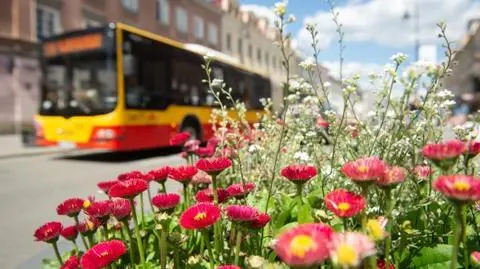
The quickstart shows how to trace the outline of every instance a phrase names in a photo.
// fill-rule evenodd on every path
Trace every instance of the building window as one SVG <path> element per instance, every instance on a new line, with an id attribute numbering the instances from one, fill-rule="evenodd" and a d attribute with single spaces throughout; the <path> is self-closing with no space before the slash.
<path id="1" fill-rule="evenodd" d="M 248 49 L 248 57 L 251 59 L 253 59 L 253 49 L 251 44 L 249 44 Z"/>
<path id="2" fill-rule="evenodd" d="M 274 56 L 272 56 L 272 67 L 275 68 L 276 68 L 276 57 Z"/>
<path id="3" fill-rule="evenodd" d="M 125 8 L 131 11 L 136 12 L 138 11 L 138 0 L 122 0 L 122 3 Z"/>
<path id="4" fill-rule="evenodd" d="M 216 25 L 212 23 L 209 23 L 208 26 L 208 40 L 211 44 L 216 45 L 218 44 L 218 29 Z"/>
<path id="5" fill-rule="evenodd" d="M 194 16 L 193 20 L 194 36 L 199 39 L 203 39 L 204 37 L 204 21 L 201 17 L 197 16 Z"/>
<path id="6" fill-rule="evenodd" d="M 168 25 L 169 23 L 169 10 L 170 12 L 169 1 L 167 0 L 157 0 L 156 3 L 156 15 L 157 21 L 158 21 L 163 24 Z"/>
<path id="7" fill-rule="evenodd" d="M 269 64 L 269 56 L 268 51 L 265 55 L 265 64 L 268 68 Z"/>
<path id="8" fill-rule="evenodd" d="M 229 50 L 230 52 L 231 48 L 231 34 L 229 33 L 227 33 L 226 38 L 226 46 L 227 50 Z"/>
<path id="9" fill-rule="evenodd" d="M 242 56 L 243 56 L 243 42 L 242 38 L 239 38 L 238 41 L 238 54 Z"/>
<path id="10" fill-rule="evenodd" d="M 181 31 L 179 32 L 187 33 L 188 31 L 188 18 L 186 10 L 180 7 L 177 7 L 176 10 L 176 22 L 177 30 Z"/>
<path id="11" fill-rule="evenodd" d="M 261 50 L 259 47 L 257 50 L 257 60 L 260 65 L 261 62 Z"/>
<path id="12" fill-rule="evenodd" d="M 45 6 L 37 5 L 36 11 L 37 39 L 42 40 L 57 33 L 61 32 L 60 20 L 60 16 L 58 11 L 54 9 Z"/>

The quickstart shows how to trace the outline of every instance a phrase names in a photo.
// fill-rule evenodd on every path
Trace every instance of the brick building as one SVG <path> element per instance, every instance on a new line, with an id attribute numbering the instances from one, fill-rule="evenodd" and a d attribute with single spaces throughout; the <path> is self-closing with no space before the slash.
<path id="1" fill-rule="evenodd" d="M 66 31 L 102 25 L 107 22 L 115 21 L 122 22 L 184 42 L 201 44 L 218 50 L 222 47 L 221 30 L 222 11 L 211 4 L 211 0 L 2 0 L 2 7 L 0 11 L 0 85 L 4 85 L 0 91 L 0 133 L 12 132 L 15 125 L 19 131 L 22 125 L 30 124 L 38 104 L 39 91 L 38 87 L 41 76 L 37 55 L 37 45 L 43 38 Z"/>

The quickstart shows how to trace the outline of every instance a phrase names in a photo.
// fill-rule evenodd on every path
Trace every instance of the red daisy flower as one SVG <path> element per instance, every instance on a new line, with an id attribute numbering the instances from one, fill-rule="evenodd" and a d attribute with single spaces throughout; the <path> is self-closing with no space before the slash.
<path id="1" fill-rule="evenodd" d="M 336 189 L 326 195 L 324 199 L 327 209 L 334 213 L 336 216 L 344 218 L 348 217 L 352 217 L 360 213 L 365 207 L 366 201 L 364 197 L 344 189 Z"/>
<path id="2" fill-rule="evenodd" d="M 174 167 L 176 168 L 171 168 L 169 172 L 169 177 L 183 184 L 188 184 L 192 179 L 198 171 L 198 170 L 195 166 L 191 165 L 182 165 L 184 166 Z"/>
<path id="3" fill-rule="evenodd" d="M 60 268 L 61 269 L 79 269 L 80 267 L 80 261 L 78 257 L 74 255 L 75 256 L 71 256 L 68 260 L 67 259 L 64 263 Z"/>
<path id="4" fill-rule="evenodd" d="M 172 138 L 171 138 L 169 142 L 171 146 L 182 146 L 191 138 L 191 134 L 188 132 L 183 132 L 175 134 Z"/>
<path id="5" fill-rule="evenodd" d="M 416 176 L 419 180 L 428 180 L 433 171 L 432 170 L 430 166 L 423 165 L 419 165 L 414 168 L 414 172 Z"/>
<path id="6" fill-rule="evenodd" d="M 303 184 L 304 183 L 312 178 L 317 175 L 317 168 L 311 165 L 290 165 L 288 166 L 287 166 L 281 170 L 281 175 L 288 179 L 289 180 L 295 183 Z"/>
<path id="7" fill-rule="evenodd" d="M 218 269 L 241 269 L 241 267 L 234 265 L 221 265 L 216 268 Z"/>
<path id="8" fill-rule="evenodd" d="M 157 169 L 154 169 L 148 172 L 148 175 L 150 175 L 154 181 L 159 182 L 159 183 L 164 182 L 167 180 L 169 172 L 171 168 L 169 166 L 165 166 Z"/>
<path id="9" fill-rule="evenodd" d="M 362 263 L 363 259 L 370 256 L 375 255 L 376 251 L 375 244 L 367 235 L 361 233 L 353 232 L 346 232 L 342 233 L 334 233 L 330 247 L 330 258 L 333 262 L 336 265 L 340 268 L 356 268 Z"/>
<path id="10" fill-rule="evenodd" d="M 406 174 L 406 170 L 401 167 L 395 166 L 387 169 L 383 176 L 378 179 L 377 184 L 382 187 L 396 186 L 396 185 L 401 183 L 405 180 Z"/>
<path id="11" fill-rule="evenodd" d="M 112 197 L 119 197 L 123 198 L 132 199 L 144 191 L 148 189 L 148 184 L 145 180 L 138 178 L 134 178 L 119 182 L 110 188 L 109 195 Z"/>
<path id="12" fill-rule="evenodd" d="M 271 218 L 268 214 L 264 213 L 261 213 L 257 215 L 256 219 L 251 222 L 250 221 L 249 227 L 255 229 L 261 229 L 267 225 L 270 222 Z"/>
<path id="13" fill-rule="evenodd" d="M 118 221 L 122 221 L 126 219 L 129 219 L 132 211 L 131 205 L 128 199 L 120 198 L 114 198 L 112 199 L 111 208 L 111 213 Z"/>
<path id="14" fill-rule="evenodd" d="M 469 157 L 473 157 L 479 154 L 480 152 L 480 141 L 469 141 L 467 145 L 466 153 Z"/>
<path id="15" fill-rule="evenodd" d="M 211 203 L 198 203 L 190 207 L 185 210 L 180 217 L 179 221 L 180 225 L 185 229 L 190 230 L 202 229 L 207 228 L 215 223 L 220 219 L 221 215 L 221 209 L 217 206 Z"/>
<path id="16" fill-rule="evenodd" d="M 66 215 L 70 217 L 74 217 L 78 215 L 83 208 L 84 199 L 78 198 L 70 198 L 58 205 L 56 210 L 58 215 Z"/>
<path id="17" fill-rule="evenodd" d="M 216 175 L 228 168 L 232 165 L 232 163 L 230 159 L 223 157 L 213 157 L 211 158 L 206 158 L 198 160 L 196 164 L 196 167 L 201 170 L 211 175 Z"/>
<path id="18" fill-rule="evenodd" d="M 127 250 L 125 245 L 122 241 L 118 240 L 111 240 L 102 242 L 95 245 L 86 252 L 83 256 L 81 260 L 81 265 L 83 269 L 98 269 L 106 267 L 114 262 L 120 258 Z"/>
<path id="19" fill-rule="evenodd" d="M 386 269 L 386 264 L 385 260 L 383 260 L 377 259 L 377 265 L 378 269 Z M 395 269 L 394 265 L 391 262 L 388 269 Z"/>
<path id="20" fill-rule="evenodd" d="M 221 141 L 219 137 L 215 136 L 214 136 L 209 139 L 208 139 L 207 143 L 207 147 L 213 147 L 214 149 L 219 145 Z"/>
<path id="21" fill-rule="evenodd" d="M 120 174 L 121 175 L 118 175 L 117 179 L 121 181 L 125 181 L 134 178 L 139 178 L 144 179 L 145 175 L 140 171 L 135 170 L 133 171 L 132 171 Z"/>
<path id="22" fill-rule="evenodd" d="M 191 183 L 194 184 L 210 184 L 212 183 L 212 179 L 210 175 L 209 175 L 203 171 L 199 170 L 195 176 L 193 176 Z"/>
<path id="23" fill-rule="evenodd" d="M 433 188 L 440 192 L 448 198 L 452 200 L 462 202 L 475 201 L 480 200 L 480 179 L 471 176 L 463 175 L 449 175 L 438 177 L 433 183 Z"/>
<path id="24" fill-rule="evenodd" d="M 162 211 L 168 211 L 176 207 L 180 202 L 180 195 L 179 195 L 175 193 L 162 193 L 155 195 L 152 199 L 152 204 L 156 207 Z"/>
<path id="25" fill-rule="evenodd" d="M 197 202 L 206 202 L 210 203 L 214 202 L 213 190 L 209 188 L 210 189 L 205 189 L 201 190 L 196 193 L 195 198 Z M 222 203 L 228 200 L 229 196 L 229 195 L 228 191 L 220 188 L 217 189 L 218 199 L 218 203 Z"/>
<path id="26" fill-rule="evenodd" d="M 215 148 L 211 146 L 207 145 L 206 147 L 200 147 L 195 150 L 195 154 L 199 157 L 201 158 L 212 157 L 215 153 Z"/>
<path id="27" fill-rule="evenodd" d="M 457 139 L 453 139 L 448 141 L 434 144 L 429 144 L 425 145 L 422 149 L 422 154 L 427 158 L 433 161 L 437 165 L 443 169 L 447 169 L 453 165 L 458 157 L 464 153 L 466 149 L 465 143 Z"/>
<path id="28" fill-rule="evenodd" d="M 253 183 L 249 183 L 243 184 L 239 183 L 237 184 L 233 184 L 228 187 L 227 186 L 227 191 L 230 197 L 234 197 L 238 199 L 242 199 L 246 197 L 249 193 L 255 189 L 255 184 Z"/>
<path id="29" fill-rule="evenodd" d="M 374 181 L 383 176 L 387 169 L 387 165 L 381 160 L 377 157 L 368 157 L 362 158 L 357 160 L 348 162 L 343 165 L 341 171 L 345 176 L 358 183 L 363 182 L 369 182 Z"/>
<path id="30" fill-rule="evenodd" d="M 228 205 L 225 210 L 227 216 L 231 221 L 236 222 L 250 222 L 256 220 L 259 214 L 259 212 L 256 208 L 244 205 Z"/>
<path id="31" fill-rule="evenodd" d="M 118 180 L 111 180 L 107 181 L 104 181 L 97 183 L 98 188 L 100 188 L 104 193 L 108 194 L 109 191 L 111 187 L 117 183 L 118 183 Z"/>
<path id="32" fill-rule="evenodd" d="M 321 224 L 301 224 L 282 233 L 278 236 L 274 246 L 274 250 L 281 259 L 287 264 L 293 267 L 308 267 L 314 265 L 320 264 L 329 257 L 329 246 L 332 238 L 333 232 L 332 228 L 327 225 Z"/>
<path id="33" fill-rule="evenodd" d="M 34 233 L 35 241 L 41 241 L 49 243 L 52 243 L 57 241 L 63 228 L 62 224 L 59 222 L 52 221 L 45 224 L 36 229 Z"/>
<path id="34" fill-rule="evenodd" d="M 186 142 L 184 146 L 184 151 L 188 153 L 194 153 L 198 148 L 201 143 L 199 140 L 190 140 Z"/>
<path id="35" fill-rule="evenodd" d="M 476 251 L 472 252 L 470 256 L 471 256 L 471 259 L 474 265 L 476 266 L 480 265 L 480 253 L 479 251 Z"/>
<path id="36" fill-rule="evenodd" d="M 78 231 L 76 225 L 70 225 L 72 226 L 68 226 L 62 229 L 61 233 L 60 231 L 61 236 L 68 240 L 73 241 L 77 238 L 78 234 Z"/>
<path id="37" fill-rule="evenodd" d="M 100 219 L 104 221 L 108 218 L 111 213 L 111 208 L 112 202 L 109 200 L 106 200 L 102 201 L 96 201 L 92 203 L 88 203 L 90 204 L 88 206 L 84 208 L 85 213 L 91 217 Z"/>

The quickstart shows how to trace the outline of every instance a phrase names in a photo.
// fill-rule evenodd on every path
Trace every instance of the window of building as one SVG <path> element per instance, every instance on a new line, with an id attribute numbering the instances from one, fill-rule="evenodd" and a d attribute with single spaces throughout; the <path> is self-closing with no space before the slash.
<path id="1" fill-rule="evenodd" d="M 122 3 L 125 8 L 131 11 L 136 12 L 138 11 L 138 0 L 122 0 Z"/>
<path id="2" fill-rule="evenodd" d="M 257 48 L 257 60 L 260 65 L 261 61 L 261 57 L 262 59 L 261 54 L 261 49 L 259 48 Z"/>
<path id="3" fill-rule="evenodd" d="M 218 29 L 216 25 L 212 23 L 209 23 L 208 26 L 208 40 L 211 44 L 215 45 L 218 44 Z"/>
<path id="4" fill-rule="evenodd" d="M 230 52 L 231 48 L 231 34 L 229 33 L 227 33 L 226 38 L 226 46 L 227 50 L 229 50 Z"/>
<path id="5" fill-rule="evenodd" d="M 61 31 L 60 18 L 59 11 L 49 7 L 37 5 L 36 12 L 37 39 L 42 40 Z"/>
<path id="6" fill-rule="evenodd" d="M 269 64 L 269 56 L 268 52 L 266 52 L 265 57 L 265 64 L 268 68 Z"/>
<path id="7" fill-rule="evenodd" d="M 239 38 L 238 41 L 238 54 L 242 56 L 243 56 L 243 42 L 242 38 Z"/>
<path id="8" fill-rule="evenodd" d="M 274 56 L 272 56 L 272 67 L 275 68 L 276 68 L 276 57 Z"/>
<path id="9" fill-rule="evenodd" d="M 177 30 L 181 31 L 179 32 L 187 33 L 188 31 L 188 18 L 186 10 L 180 7 L 177 7 L 176 10 L 176 24 Z"/>
<path id="10" fill-rule="evenodd" d="M 253 59 L 253 49 L 251 44 L 249 44 L 248 49 L 248 57 L 251 59 Z"/>
<path id="11" fill-rule="evenodd" d="M 85 18 L 83 22 L 84 28 L 90 28 L 99 27 L 103 24 L 99 21 L 87 18 Z"/>
<path id="12" fill-rule="evenodd" d="M 198 16 L 194 16 L 193 20 L 194 36 L 199 39 L 203 39 L 204 37 L 204 19 Z"/>
<path id="13" fill-rule="evenodd" d="M 169 0 L 157 0 L 156 3 L 156 15 L 157 21 L 158 21 L 163 24 L 168 25 L 169 23 L 169 13 L 170 11 Z"/>

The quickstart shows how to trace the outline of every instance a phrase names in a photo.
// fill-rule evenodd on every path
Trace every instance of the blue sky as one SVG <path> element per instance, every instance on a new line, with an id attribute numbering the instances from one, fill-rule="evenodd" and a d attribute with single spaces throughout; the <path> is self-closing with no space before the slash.
<path id="1" fill-rule="evenodd" d="M 441 61 L 443 54 L 438 41 L 436 23 L 441 20 L 446 21 L 449 35 L 451 40 L 460 42 L 465 35 L 467 22 L 471 18 L 480 17 L 480 0 L 337 0 L 337 7 L 340 14 L 340 21 L 344 26 L 346 48 L 344 53 L 346 73 L 359 73 L 365 75 L 370 72 L 381 70 L 383 65 L 389 61 L 390 56 L 398 52 L 406 53 L 412 62 L 415 57 L 414 43 L 415 35 L 413 19 L 404 20 L 403 16 L 406 11 L 413 13 L 415 5 L 418 9 L 420 30 L 419 39 L 422 44 L 437 46 L 437 61 Z M 308 54 L 309 37 L 303 29 L 304 22 L 316 22 L 319 26 L 323 47 L 320 60 L 334 73 L 338 67 L 338 45 L 334 26 L 329 13 L 329 7 L 324 0 L 288 0 L 288 12 L 294 14 L 298 20 L 288 28 L 292 33 L 298 49 Z M 272 17 L 271 9 L 277 1 L 273 0 L 240 0 L 242 6 L 259 14 Z"/>

